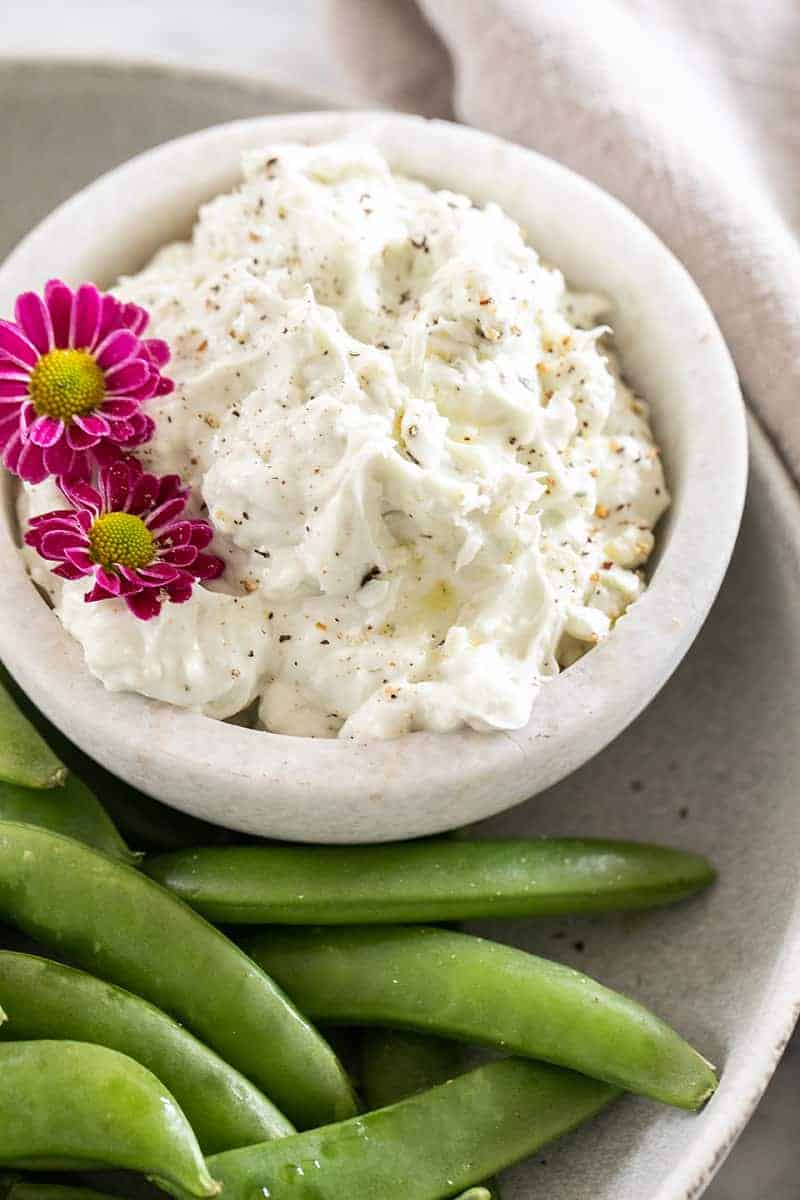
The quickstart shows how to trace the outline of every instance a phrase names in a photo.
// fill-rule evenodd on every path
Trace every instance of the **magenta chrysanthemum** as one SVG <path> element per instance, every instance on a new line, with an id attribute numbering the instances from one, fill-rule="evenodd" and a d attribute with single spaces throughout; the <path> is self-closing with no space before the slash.
<path id="1" fill-rule="evenodd" d="M 147 441 L 154 431 L 153 420 L 140 409 L 144 400 L 173 391 L 173 382 L 160 373 L 171 357 L 165 341 L 141 338 L 150 317 L 136 304 L 125 304 L 85 282 L 74 292 L 60 280 L 50 280 L 45 287 L 43 297 L 29 291 L 17 299 L 14 322 L 0 320 L 0 447 L 4 466 L 30 483 L 38 483 L 49 476 L 72 476 L 89 479 L 92 463 L 106 464 Z"/>
<path id="2" fill-rule="evenodd" d="M 44 559 L 60 563 L 52 573 L 68 580 L 94 575 L 94 585 L 84 598 L 89 602 L 121 597 L 135 616 L 145 621 L 159 614 L 164 599 L 178 604 L 189 599 L 194 583 L 219 577 L 225 566 L 219 557 L 202 553 L 211 541 L 213 532 L 208 522 L 183 515 L 189 492 L 175 475 L 160 477 L 144 472 L 136 459 L 124 458 L 100 469 L 97 490 L 81 480 L 60 480 L 59 487 L 73 507 L 32 518 L 24 540 Z"/>

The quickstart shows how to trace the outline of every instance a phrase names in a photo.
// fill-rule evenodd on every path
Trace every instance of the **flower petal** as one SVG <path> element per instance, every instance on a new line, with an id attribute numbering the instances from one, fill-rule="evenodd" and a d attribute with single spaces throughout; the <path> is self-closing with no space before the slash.
<path id="1" fill-rule="evenodd" d="M 16 473 L 25 481 L 33 484 L 42 482 L 49 474 L 43 460 L 43 450 L 32 441 L 20 439 L 22 443 L 16 465 Z"/>
<path id="2" fill-rule="evenodd" d="M 143 473 L 136 483 L 131 495 L 129 508 L 130 512 L 140 515 L 148 512 L 156 502 L 159 494 L 159 486 L 160 482 L 158 477 L 149 473 Z"/>
<path id="3" fill-rule="evenodd" d="M 153 369 L 151 365 L 141 358 L 133 357 L 123 364 L 106 370 L 106 388 L 110 396 L 122 395 L 137 391 L 153 380 Z"/>
<path id="4" fill-rule="evenodd" d="M 194 547 L 189 544 L 177 546 L 159 552 L 159 559 L 164 562 L 172 565 L 176 567 L 185 568 L 190 567 L 196 560 L 198 556 L 198 552 Z"/>
<path id="5" fill-rule="evenodd" d="M 165 551 L 174 547 L 186 545 L 192 543 L 192 521 L 185 519 L 173 523 L 160 534 L 156 538 L 157 545 Z"/>
<path id="6" fill-rule="evenodd" d="M 109 422 L 109 436 L 116 444 L 127 446 L 136 433 L 136 426 L 132 421 L 124 420 L 113 420 Z"/>
<path id="7" fill-rule="evenodd" d="M 33 405 L 30 401 L 26 401 L 21 406 L 19 410 L 19 417 L 20 431 L 24 441 L 27 437 L 28 431 L 38 418 L 36 411 Z"/>
<path id="8" fill-rule="evenodd" d="M 120 594 L 121 587 L 121 581 L 118 575 L 106 568 L 105 566 L 99 565 L 96 569 L 95 575 L 97 583 L 108 593 L 115 596 Z"/>
<path id="9" fill-rule="evenodd" d="M 142 620 L 149 620 L 157 616 L 161 610 L 161 603 L 156 590 L 148 589 L 125 597 L 125 602 L 133 615 Z"/>
<path id="10" fill-rule="evenodd" d="M 78 519 L 80 514 L 71 509 L 63 509 L 61 510 L 54 510 L 30 518 L 28 523 L 30 528 L 37 528 L 46 525 L 51 525 L 56 528 L 79 528 Z"/>
<path id="11" fill-rule="evenodd" d="M 66 552 L 66 558 L 70 565 L 80 572 L 83 575 L 90 574 L 94 569 L 96 565 L 89 551 L 84 547 L 69 548 Z"/>
<path id="12" fill-rule="evenodd" d="M 169 362 L 171 355 L 170 349 L 167 343 L 161 339 L 146 339 L 142 343 L 153 363 L 160 369 Z"/>
<path id="13" fill-rule="evenodd" d="M 132 498 L 141 475 L 141 466 L 132 460 L 122 458 L 101 470 L 99 484 L 104 511 L 130 511 Z"/>
<path id="14" fill-rule="evenodd" d="M 110 429 L 109 424 L 100 413 L 94 412 L 93 413 L 82 415 L 76 415 L 73 419 L 73 424 L 76 425 L 87 434 L 89 434 L 96 438 L 108 436 Z"/>
<path id="15" fill-rule="evenodd" d="M 134 357 L 139 347 L 139 342 L 135 335 L 127 329 L 118 328 L 113 330 L 95 350 L 95 357 L 102 370 L 107 371 L 111 368 L 126 363 Z"/>
<path id="16" fill-rule="evenodd" d="M 203 549 L 209 545 L 213 538 L 214 532 L 212 527 L 209 522 L 199 519 L 192 519 L 190 523 L 191 525 L 191 542 L 198 550 Z"/>
<path id="17" fill-rule="evenodd" d="M 138 412 L 138 405 L 135 399 L 127 397 L 109 397 L 104 400 L 100 409 L 104 416 L 116 419 L 126 420 Z"/>
<path id="18" fill-rule="evenodd" d="M 123 449 L 114 441 L 109 438 L 98 442 L 91 450 L 91 454 L 98 466 L 104 468 L 114 464 L 122 458 L 125 457 Z"/>
<path id="19" fill-rule="evenodd" d="M 76 471 L 76 456 L 69 444 L 66 437 L 62 437 L 52 445 L 46 448 L 44 454 L 44 462 L 48 473 L 57 476 L 73 475 Z"/>
<path id="20" fill-rule="evenodd" d="M 103 294 L 101 301 L 101 312 L 100 321 L 96 337 L 95 349 L 102 344 L 109 334 L 120 327 L 122 322 L 121 318 L 122 306 L 116 298 L 109 294 Z"/>
<path id="21" fill-rule="evenodd" d="M 116 563 L 115 568 L 115 573 L 118 577 L 119 581 L 119 595 L 123 597 L 140 591 L 143 585 L 137 570 Z"/>
<path id="22" fill-rule="evenodd" d="M 71 449 L 78 452 L 83 452 L 94 447 L 100 439 L 100 435 L 89 432 L 73 421 L 66 428 L 66 440 Z"/>
<path id="23" fill-rule="evenodd" d="M 60 490 L 76 509 L 85 509 L 95 517 L 99 516 L 103 508 L 101 494 L 87 483 L 70 479 L 60 479 L 59 484 Z"/>
<path id="24" fill-rule="evenodd" d="M 114 598 L 115 593 L 108 592 L 100 583 L 96 583 L 94 587 L 84 595 L 84 601 L 90 603 Z M 58 569 L 53 573 L 59 573 Z"/>
<path id="25" fill-rule="evenodd" d="M 69 343 L 71 347 L 90 350 L 94 348 L 101 321 L 102 305 L 101 294 L 93 284 L 86 283 L 79 286 L 74 297 L 71 315 Z"/>
<path id="26" fill-rule="evenodd" d="M 68 550 L 74 550 L 85 549 L 84 541 L 79 533 L 60 530 L 45 531 L 39 542 L 38 551 L 43 558 L 54 560 L 66 559 Z"/>
<path id="27" fill-rule="evenodd" d="M 34 443 L 43 448 L 51 447 L 62 438 L 64 430 L 64 423 L 59 419 L 46 416 L 40 416 L 29 429 L 29 436 Z"/>
<path id="28" fill-rule="evenodd" d="M 143 333 L 149 322 L 149 316 L 145 309 L 131 302 L 121 305 L 120 318 L 123 324 L 129 328 L 138 337 Z"/>
<path id="29" fill-rule="evenodd" d="M 189 600 L 191 596 L 193 588 L 192 581 L 183 574 L 180 579 L 173 584 L 168 585 L 165 589 L 172 603 L 183 603 Z"/>
<path id="30" fill-rule="evenodd" d="M 7 470 L 14 474 L 17 474 L 17 466 L 22 447 L 22 439 L 18 426 L 14 431 L 11 436 L 6 439 L 3 445 L 3 462 Z"/>
<path id="31" fill-rule="evenodd" d="M 155 431 L 155 421 L 149 416 L 140 412 L 131 419 L 130 424 L 134 431 L 124 444 L 128 448 L 132 449 L 149 441 L 152 437 Z"/>
<path id="32" fill-rule="evenodd" d="M 157 534 L 161 531 L 165 530 L 167 526 L 183 513 L 186 503 L 186 498 L 180 496 L 169 500 L 154 509 L 145 519 L 145 523 L 152 533 Z"/>
<path id="33" fill-rule="evenodd" d="M 53 332 L 53 343 L 56 348 L 68 348 L 73 300 L 72 290 L 62 281 L 58 279 L 51 279 L 46 283 L 44 292 L 45 302 L 49 311 Z"/>
<path id="34" fill-rule="evenodd" d="M 189 487 L 183 484 L 180 475 L 174 473 L 161 476 L 157 502 L 160 505 L 173 498 L 180 498 L 186 501 L 190 493 Z"/>
<path id="35" fill-rule="evenodd" d="M 140 580 L 150 586 L 158 587 L 167 585 L 175 581 L 180 577 L 181 573 L 176 566 L 163 562 L 156 562 L 139 568 L 137 573 Z"/>
<path id="36" fill-rule="evenodd" d="M 19 414 L 19 407 L 14 405 L 4 405 L 0 407 L 0 436 L 4 437 L 6 441 L 20 427 Z"/>
<path id="37" fill-rule="evenodd" d="M 0 320 L 0 352 L 23 368 L 34 368 L 39 356 L 35 348 L 18 327 L 12 323 L 4 320 Z"/>
<path id="38" fill-rule="evenodd" d="M 5 400 L 16 400 L 27 396 L 28 392 L 27 380 L 20 382 L 14 379 L 4 379 L 0 378 L 0 399 Z"/>
<path id="39" fill-rule="evenodd" d="M 53 329 L 49 310 L 39 295 L 34 292 L 30 291 L 21 294 L 17 299 L 15 306 L 15 320 L 29 340 L 42 355 L 46 353 L 54 346 L 53 335 Z"/>
<path id="40" fill-rule="evenodd" d="M 65 562 L 60 565 L 52 569 L 52 574 L 71 581 L 79 579 L 84 576 L 84 572 L 69 562 Z"/>
<path id="41" fill-rule="evenodd" d="M 19 433 L 18 422 L 12 420 L 4 423 L 0 427 L 0 449 L 3 453 L 3 457 L 4 463 L 6 456 L 6 450 L 12 440 L 17 439 L 21 441 Z M 6 463 L 9 470 L 13 469 Z"/>
<path id="42" fill-rule="evenodd" d="M 173 380 L 165 376 L 160 376 L 159 378 L 157 387 L 154 395 L 159 396 L 170 394 L 175 390 L 175 384 Z"/>
<path id="43" fill-rule="evenodd" d="M 191 567 L 191 572 L 196 579 L 205 581 L 215 579 L 219 577 L 224 573 L 225 567 L 225 561 L 218 557 L 211 555 L 198 554 L 194 562 Z"/>

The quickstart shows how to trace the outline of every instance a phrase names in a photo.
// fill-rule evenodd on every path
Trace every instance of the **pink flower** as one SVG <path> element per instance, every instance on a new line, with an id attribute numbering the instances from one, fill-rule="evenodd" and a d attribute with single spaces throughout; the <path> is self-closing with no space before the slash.
<path id="1" fill-rule="evenodd" d="M 183 516 L 189 492 L 175 475 L 160 477 L 144 472 L 136 459 L 126 457 L 100 469 L 98 490 L 81 480 L 59 480 L 59 487 L 73 507 L 32 518 L 24 540 L 46 560 L 59 562 L 52 573 L 69 580 L 93 575 L 94 587 L 84 596 L 87 603 L 121 596 L 134 616 L 147 620 L 159 614 L 164 599 L 179 604 L 189 599 L 195 582 L 217 578 L 225 568 L 221 558 L 203 553 L 214 533 L 208 522 Z"/>
<path id="2" fill-rule="evenodd" d="M 140 410 L 144 400 L 173 391 L 173 382 L 160 374 L 170 357 L 168 346 L 161 340 L 140 338 L 150 317 L 139 305 L 124 304 L 85 282 L 74 292 L 60 280 L 51 280 L 45 286 L 43 298 L 33 292 L 23 293 L 15 304 L 16 323 L 0 320 L 0 449 L 4 466 L 30 483 L 39 483 L 49 475 L 90 477 L 92 460 L 104 465 L 150 439 L 155 428 L 152 419 Z"/>

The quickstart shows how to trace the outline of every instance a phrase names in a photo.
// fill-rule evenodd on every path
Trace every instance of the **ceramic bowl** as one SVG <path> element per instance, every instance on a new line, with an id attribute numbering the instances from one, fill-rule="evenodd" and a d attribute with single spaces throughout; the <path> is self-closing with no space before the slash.
<path id="1" fill-rule="evenodd" d="M 474 130 L 404 115 L 377 113 L 315 113 L 238 121 L 173 141 L 123 164 L 63 204 L 25 239 L 0 268 L 0 311 L 9 313 L 16 294 L 55 275 L 110 286 L 121 272 L 136 271 L 162 243 L 188 234 L 199 204 L 238 181 L 241 151 L 281 140 L 322 141 L 356 132 L 379 146 L 396 170 L 485 200 L 494 199 L 523 224 L 542 257 L 559 265 L 574 287 L 606 293 L 613 301 L 612 322 L 626 372 L 651 403 L 674 505 L 658 531 L 658 556 L 648 591 L 604 642 L 542 689 L 526 728 L 497 734 L 419 732 L 391 741 L 365 743 L 295 738 L 240 728 L 129 694 L 110 694 L 87 672 L 79 646 L 68 636 L 24 572 L 10 500 L 13 485 L 7 477 L 0 521 L 0 655 L 36 704 L 80 747 L 135 786 L 173 806 L 230 827 L 271 837 L 326 842 L 364 842 L 412 837 L 456 827 L 504 810 L 563 778 L 614 739 L 658 692 L 695 639 L 720 585 L 736 538 L 744 499 L 747 457 L 743 405 L 733 365 L 712 315 L 688 274 L 652 233 L 624 207 L 596 187 L 545 157 Z"/>

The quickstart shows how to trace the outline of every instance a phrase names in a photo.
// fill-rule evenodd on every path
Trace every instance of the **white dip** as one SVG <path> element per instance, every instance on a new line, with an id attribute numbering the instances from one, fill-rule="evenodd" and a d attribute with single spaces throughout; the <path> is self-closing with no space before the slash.
<path id="1" fill-rule="evenodd" d="M 498 208 L 394 175 L 375 148 L 347 142 L 309 148 L 283 144 L 246 156 L 243 186 L 203 208 L 191 243 L 167 246 L 139 276 L 122 281 L 117 294 L 146 306 L 153 318 L 148 332 L 170 342 L 175 394 L 148 403 L 158 433 L 138 454 L 151 471 L 180 473 L 217 532 L 214 549 L 229 561 L 224 578 L 149 622 L 138 621 L 119 600 L 84 604 L 88 581 L 61 584 L 31 551 L 27 557 L 37 581 L 48 588 L 64 626 L 82 645 L 90 670 L 111 690 L 125 689 L 225 718 L 258 701 L 259 720 L 268 730 L 297 735 L 386 738 L 412 730 L 514 729 L 527 723 L 538 685 L 606 635 L 645 585 L 641 570 L 653 548 L 653 528 L 669 501 L 645 406 L 622 381 L 603 338 L 601 299 L 567 292 L 560 272 L 543 265 L 518 226 Z M 51 483 L 25 490 L 22 515 L 64 506 Z"/>

